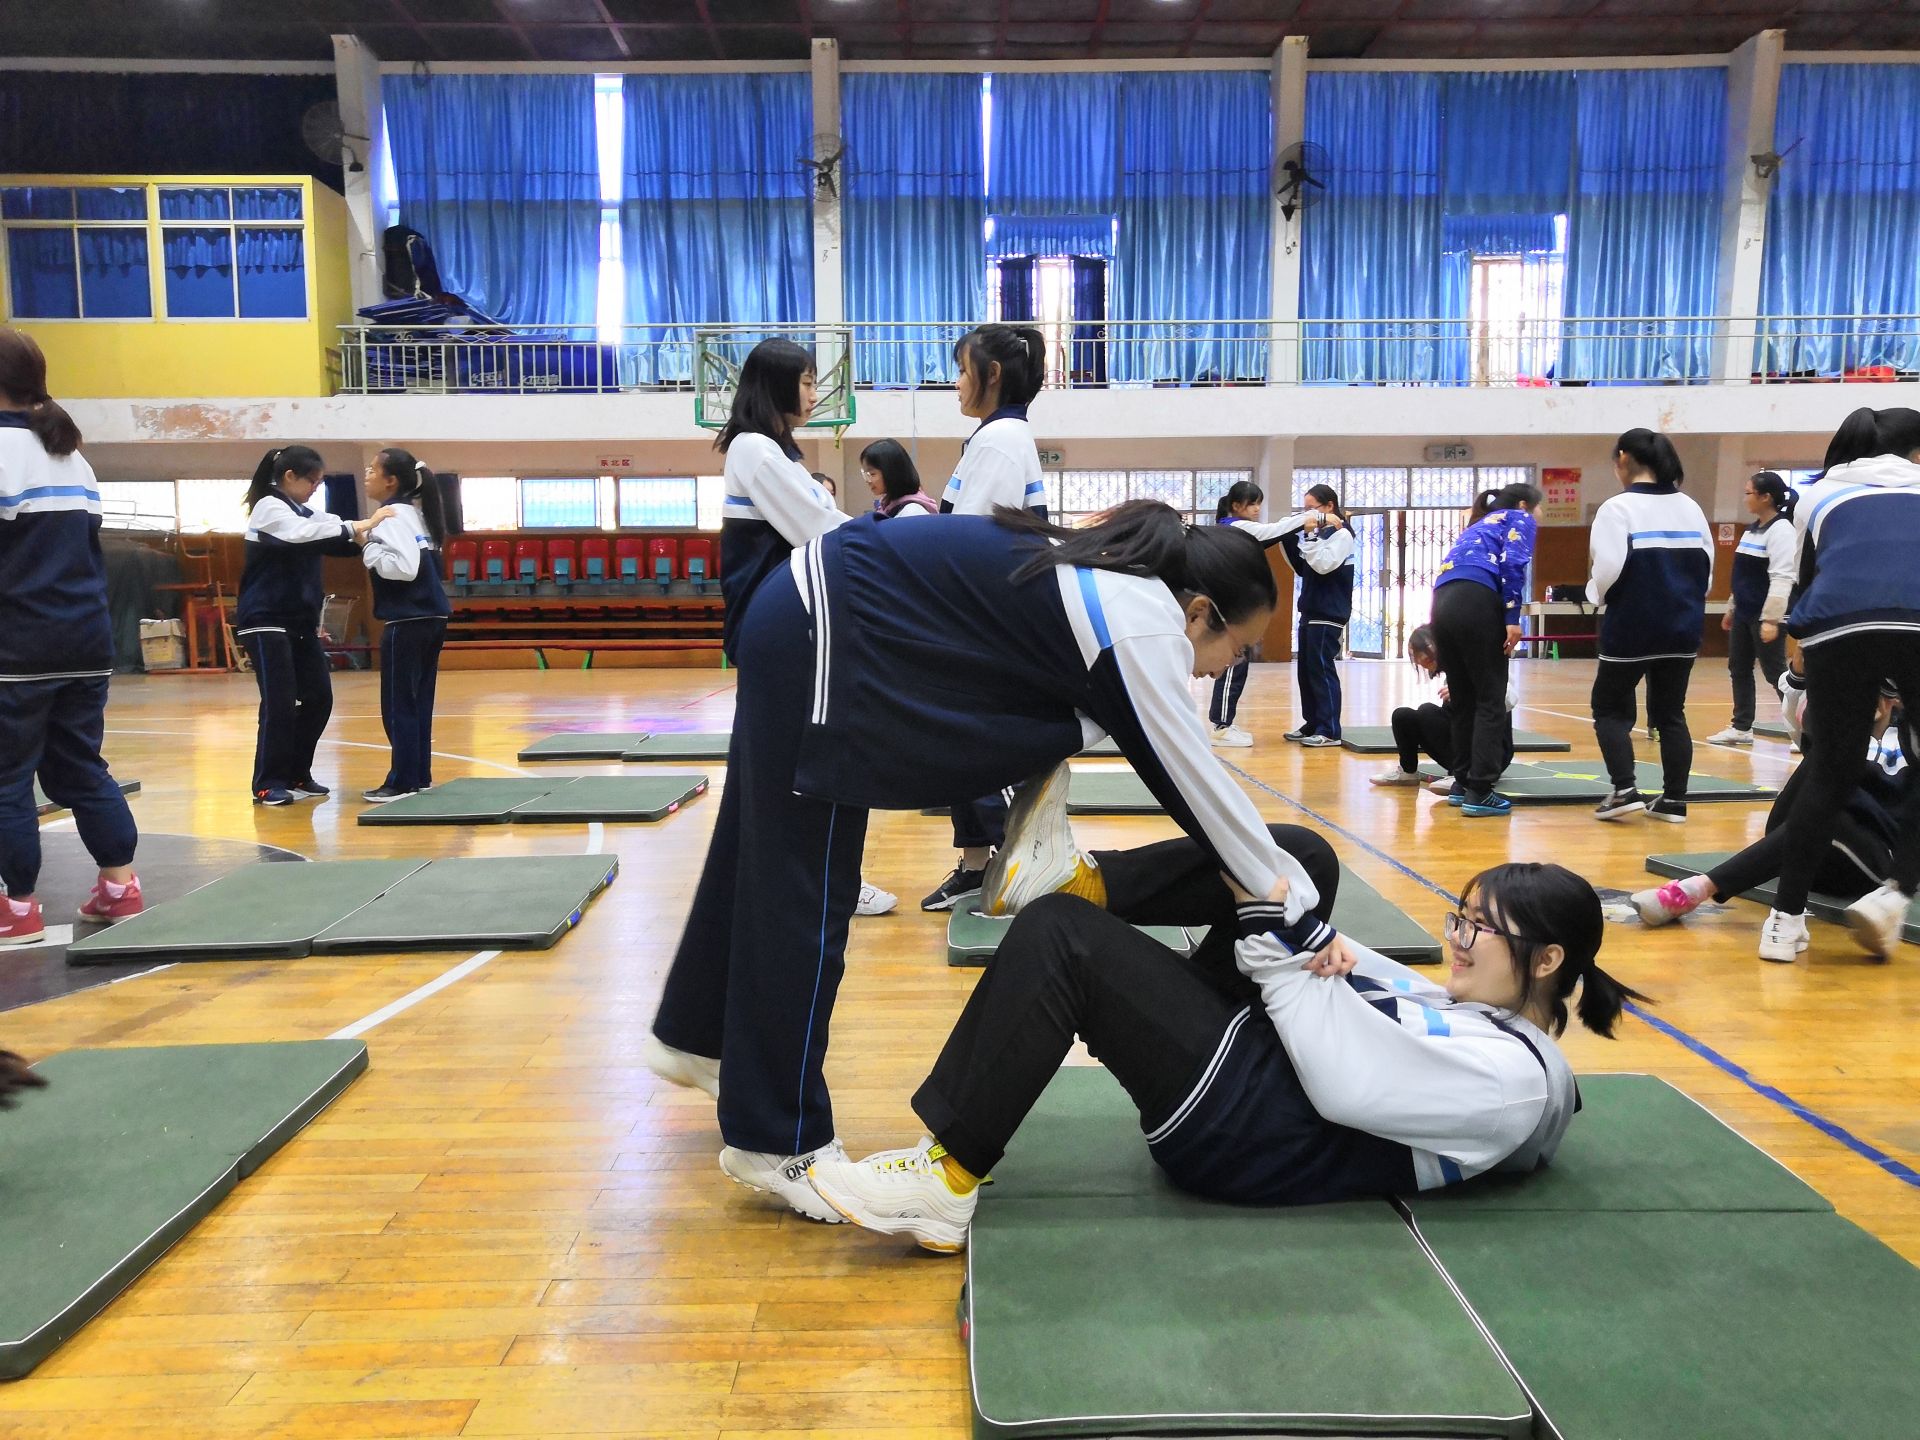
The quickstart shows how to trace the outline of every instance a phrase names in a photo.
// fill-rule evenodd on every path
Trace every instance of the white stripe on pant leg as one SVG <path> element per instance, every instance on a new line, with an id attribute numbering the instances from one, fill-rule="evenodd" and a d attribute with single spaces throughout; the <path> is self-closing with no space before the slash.
<path id="1" fill-rule="evenodd" d="M 805 1117 L 804 1113 L 807 1081 L 807 1057 L 810 1052 L 820 986 L 823 979 L 831 876 L 832 845 L 838 810 L 837 803 L 831 806 L 823 865 L 822 904 L 816 977 L 802 1048 L 795 1137 L 792 1152 L 796 1156 L 802 1153 L 800 1142 Z"/>

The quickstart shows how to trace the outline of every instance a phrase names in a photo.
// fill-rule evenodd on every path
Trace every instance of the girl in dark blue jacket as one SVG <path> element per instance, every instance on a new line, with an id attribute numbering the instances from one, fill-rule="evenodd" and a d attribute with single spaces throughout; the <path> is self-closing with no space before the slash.
<path id="1" fill-rule="evenodd" d="M 392 764 L 383 785 L 362 794 L 368 802 L 381 803 L 431 787 L 432 726 L 438 664 L 451 611 L 440 574 L 439 553 L 447 535 L 441 494 L 432 472 L 405 449 L 384 448 L 366 468 L 365 485 L 370 501 L 390 513 L 367 537 L 363 558 L 372 575 L 375 617 L 385 624 L 381 640 L 381 714 L 392 750 Z"/>
<path id="2" fill-rule="evenodd" d="M 1318 483 L 1304 493 L 1308 524 L 1280 539 L 1291 566 L 1301 578 L 1296 649 L 1296 673 L 1301 713 L 1300 724 L 1286 736 L 1309 746 L 1338 746 L 1340 739 L 1341 688 L 1336 664 L 1351 611 L 1355 572 L 1353 531 L 1334 489 Z"/>

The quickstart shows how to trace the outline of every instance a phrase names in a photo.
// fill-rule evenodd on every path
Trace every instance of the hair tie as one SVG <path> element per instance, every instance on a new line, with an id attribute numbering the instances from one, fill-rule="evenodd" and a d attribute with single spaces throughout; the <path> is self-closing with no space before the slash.
<path id="1" fill-rule="evenodd" d="M 416 460 L 415 467 L 416 472 L 423 473 L 427 472 L 428 468 L 423 461 Z"/>

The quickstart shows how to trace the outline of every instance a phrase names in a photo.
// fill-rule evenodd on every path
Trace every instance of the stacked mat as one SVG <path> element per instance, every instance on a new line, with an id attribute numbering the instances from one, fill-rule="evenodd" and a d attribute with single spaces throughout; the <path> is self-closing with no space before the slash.
<path id="1" fill-rule="evenodd" d="M 33 793 L 36 815 L 45 816 L 62 808 L 49 798 L 36 780 L 33 786 Z M 130 795 L 141 791 L 141 782 L 137 780 L 115 782 L 123 795 Z"/>
<path id="2" fill-rule="evenodd" d="M 547 779 L 462 778 L 360 812 L 357 823 L 366 826 L 500 824 L 511 823 L 650 822 L 667 818 L 709 787 L 705 775 L 679 775 L 554 777 Z"/>
<path id="3" fill-rule="evenodd" d="M 519 751 L 517 758 L 520 763 L 608 761 L 724 761 L 728 757 L 731 735 L 725 732 L 696 732 L 657 734 L 649 732 L 568 732 L 548 735 Z M 1118 757 L 1121 753 L 1116 743 L 1107 737 L 1080 753 L 1087 756 Z"/>
<path id="4" fill-rule="evenodd" d="M 1684 878 L 1709 872 L 1730 858 L 1733 852 L 1714 851 L 1710 852 L 1688 852 L 1648 855 L 1645 866 L 1651 873 L 1671 878 Z M 1808 911 L 1819 918 L 1845 924 L 1845 912 L 1852 901 L 1819 894 L 1809 894 L 1807 905 Z M 1920 898 L 1910 906 L 1903 928 L 1903 940 L 1920 945 Z M 1770 881 L 1746 892 L 1741 898 L 1773 907 L 1777 899 L 1777 881 Z"/>
<path id="5" fill-rule="evenodd" d="M 1597 804 L 1613 791 L 1603 762 L 1596 760 L 1515 762 L 1509 766 L 1495 786 L 1498 793 L 1509 798 L 1516 805 Z M 1692 803 L 1772 801 L 1779 790 L 1748 780 L 1739 780 L 1698 773 L 1689 775 L 1687 800 Z M 1636 765 L 1636 785 L 1648 798 L 1662 794 L 1663 782 L 1660 764 L 1643 760 Z M 1420 772 L 1437 779 L 1441 772 L 1429 761 Z"/>
<path id="6" fill-rule="evenodd" d="M 1363 754 L 1392 754 L 1398 749 L 1390 726 L 1347 726 L 1342 729 L 1341 746 L 1350 751 Z M 1541 733 L 1517 730 L 1512 733 L 1516 752 L 1568 752 L 1572 748 L 1570 743 Z"/>
<path id="7" fill-rule="evenodd" d="M 292 875 L 280 864 L 248 865 L 200 888 L 72 943 L 66 952 L 71 965 L 302 956 L 343 951 L 499 947 L 548 948 L 578 922 L 587 904 L 615 877 L 618 860 L 602 855 L 405 860 L 312 861 Z"/>
<path id="8" fill-rule="evenodd" d="M 964 1297 L 977 1436 L 1208 1435 L 1560 1436 L 1562 1440 L 1697 1440 L 1705 1435 L 1780 1440 L 1829 1435 L 1888 1440 L 1911 1433 L 1913 1376 L 1920 1373 L 1920 1271 L 1836 1214 L 1820 1196 L 1680 1093 L 1650 1076 L 1583 1077 L 1584 1107 L 1548 1171 L 1382 1201 L 1264 1211 L 1203 1202 L 1173 1189 L 1150 1162 L 1132 1104 L 1109 1076 L 1095 1069 L 1062 1069 L 983 1192 L 971 1237 Z"/>

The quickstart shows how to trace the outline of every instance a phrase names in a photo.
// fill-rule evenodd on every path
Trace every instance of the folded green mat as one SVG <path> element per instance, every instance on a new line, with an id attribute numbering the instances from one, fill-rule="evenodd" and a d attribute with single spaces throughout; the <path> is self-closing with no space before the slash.
<path id="1" fill-rule="evenodd" d="M 630 749 L 648 740 L 650 732 L 562 732 L 548 735 L 520 750 L 515 758 L 520 762 L 621 760 Z"/>
<path id="2" fill-rule="evenodd" d="M 36 779 L 33 786 L 33 796 L 37 816 L 44 816 L 55 812 L 61 808 L 48 798 Z M 115 781 L 122 795 L 129 795 L 139 792 L 142 787 L 140 780 Z"/>
<path id="3" fill-rule="evenodd" d="M 1092 770 L 1076 768 L 1071 774 L 1067 809 L 1069 814 L 1165 814 L 1164 807 L 1148 788 L 1143 780 L 1133 771 Z"/>
<path id="4" fill-rule="evenodd" d="M 1398 752 L 1391 726 L 1343 726 L 1341 742 L 1343 749 L 1362 754 L 1390 754 Z M 1570 743 L 1542 733 L 1518 730 L 1512 732 L 1516 752 L 1568 752 L 1572 748 Z"/>
<path id="5" fill-rule="evenodd" d="M 464 778 L 361 811 L 356 820 L 363 826 L 616 822 L 657 821 L 671 815 L 708 788 L 706 776 L 683 773 L 651 775 L 559 776 L 547 779 Z"/>

